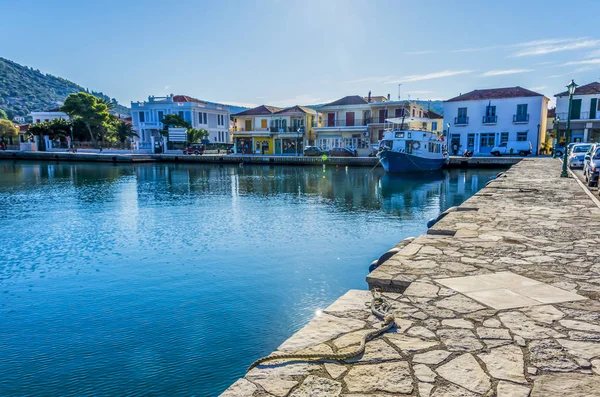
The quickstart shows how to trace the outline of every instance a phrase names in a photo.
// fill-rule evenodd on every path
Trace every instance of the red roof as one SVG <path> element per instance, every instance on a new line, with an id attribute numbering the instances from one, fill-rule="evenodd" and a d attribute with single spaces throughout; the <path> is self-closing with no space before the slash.
<path id="1" fill-rule="evenodd" d="M 29 128 L 30 124 L 20 124 L 19 126 L 18 124 L 19 131 L 22 132 L 26 132 Z"/>
<path id="2" fill-rule="evenodd" d="M 489 89 L 475 90 L 468 93 L 457 96 L 444 102 L 468 101 L 475 100 L 483 100 L 500 99 L 511 98 L 528 97 L 543 96 L 543 95 L 518 86 L 517 87 L 513 87 Z"/>
<path id="3" fill-rule="evenodd" d="M 206 103 L 198 99 L 184 95 L 174 95 L 173 97 L 173 101 L 176 102 L 192 102 L 204 104 Z"/>
<path id="4" fill-rule="evenodd" d="M 369 103 L 362 97 L 357 95 L 356 95 L 352 95 L 354 96 L 347 96 L 332 102 L 328 103 L 322 106 L 338 106 L 355 105 L 360 105 Z"/>
<path id="5" fill-rule="evenodd" d="M 283 110 L 282 108 L 274 107 L 275 106 L 260 105 L 260 106 L 250 109 L 244 111 L 236 114 L 233 116 L 251 116 L 266 115 L 270 115 L 279 111 Z"/>
<path id="6" fill-rule="evenodd" d="M 587 95 L 600 94 L 600 83 L 596 82 L 595 82 L 590 83 L 585 85 L 579 86 L 575 89 L 575 94 L 573 95 Z M 555 95 L 555 97 L 566 96 L 568 95 L 568 91 L 565 91 Z"/>

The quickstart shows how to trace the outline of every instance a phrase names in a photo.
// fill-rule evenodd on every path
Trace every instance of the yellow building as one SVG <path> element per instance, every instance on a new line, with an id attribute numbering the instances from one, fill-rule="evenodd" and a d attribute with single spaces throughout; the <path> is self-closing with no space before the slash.
<path id="1" fill-rule="evenodd" d="M 232 133 L 235 153 L 251 154 L 302 154 L 305 141 L 314 139 L 314 130 L 316 111 L 307 107 L 297 105 L 284 109 L 272 106 L 262 105 L 234 115 Z"/>

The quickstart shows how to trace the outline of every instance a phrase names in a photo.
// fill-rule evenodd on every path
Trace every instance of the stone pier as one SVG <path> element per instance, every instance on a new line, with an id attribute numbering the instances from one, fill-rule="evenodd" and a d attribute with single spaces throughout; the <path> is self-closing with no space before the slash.
<path id="1" fill-rule="evenodd" d="M 397 327 L 369 342 L 363 355 L 341 362 L 327 361 L 275 361 L 255 368 L 224 392 L 222 396 L 332 396 L 361 397 L 390 396 L 496 396 L 501 397 L 600 396 L 600 215 L 598 204 L 574 178 L 559 178 L 561 162 L 548 158 L 522 160 L 460 206 L 449 211 L 427 233 L 412 240 L 366 277 L 370 287 L 378 287 L 393 306 Z M 279 347 L 278 351 L 343 352 L 355 348 L 364 333 L 381 325 L 381 321 L 369 312 L 370 291 L 351 290 Z"/>

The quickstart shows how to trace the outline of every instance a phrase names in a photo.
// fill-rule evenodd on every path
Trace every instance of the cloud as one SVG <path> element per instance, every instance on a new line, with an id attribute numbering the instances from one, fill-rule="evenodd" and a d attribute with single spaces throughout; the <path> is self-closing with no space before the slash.
<path id="1" fill-rule="evenodd" d="M 594 58 L 596 59 L 592 59 L 577 61 L 565 62 L 567 63 L 562 64 L 562 66 L 566 66 L 583 65 L 589 65 L 600 64 L 600 58 Z"/>
<path id="2" fill-rule="evenodd" d="M 487 77 L 504 75 L 508 75 L 524 73 L 535 71 L 532 69 L 507 69 L 505 70 L 491 70 L 482 74 L 481 76 L 483 77 Z"/>
<path id="3" fill-rule="evenodd" d="M 595 68 L 591 66 L 583 66 L 585 67 L 581 67 L 574 70 L 573 72 L 576 73 L 592 70 L 596 69 Z"/>
<path id="4" fill-rule="evenodd" d="M 566 76 L 563 74 L 557 74 L 555 75 L 551 75 L 546 78 L 558 78 Z"/>
<path id="5" fill-rule="evenodd" d="M 165 85 L 164 88 L 165 91 L 170 89 L 171 87 L 171 85 Z"/>
<path id="6" fill-rule="evenodd" d="M 419 81 L 449 77 L 459 75 L 472 73 L 472 70 L 448 70 L 444 71 L 418 75 L 411 75 L 395 80 L 391 80 L 385 82 L 388 84 L 394 84 Z"/>
<path id="7" fill-rule="evenodd" d="M 547 86 L 539 86 L 535 87 L 531 87 L 530 90 L 535 91 L 539 91 L 543 90 L 547 88 Z"/>
<path id="8" fill-rule="evenodd" d="M 592 48 L 600 45 L 600 40 L 587 40 L 575 39 L 575 40 L 557 43 L 538 42 L 534 44 L 527 45 L 525 49 L 516 52 L 510 55 L 510 57 L 515 57 L 532 56 L 543 55 L 558 52 L 576 50 L 586 48 Z"/>
<path id="9" fill-rule="evenodd" d="M 420 94 L 428 94 L 433 93 L 433 91 L 423 90 L 411 90 L 413 91 L 408 91 L 407 94 L 415 95 Z"/>

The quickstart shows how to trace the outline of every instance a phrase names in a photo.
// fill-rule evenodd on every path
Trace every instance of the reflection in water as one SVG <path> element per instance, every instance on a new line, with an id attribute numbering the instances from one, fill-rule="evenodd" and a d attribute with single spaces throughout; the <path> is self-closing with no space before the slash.
<path id="1" fill-rule="evenodd" d="M 498 171 L 473 171 L 455 170 L 412 176 L 385 175 L 381 169 L 358 168 L 155 164 L 134 165 L 47 163 L 17 163 L 0 161 L 0 230 L 3 247 L 0 259 L 0 374 L 0 395 L 46 394 L 75 395 L 87 394 L 102 395 L 146 394 L 169 395 L 216 395 L 241 375 L 251 361 L 270 352 L 349 288 L 364 288 L 368 263 L 402 239 L 426 231 L 426 220 L 465 200 L 479 189 Z"/>

